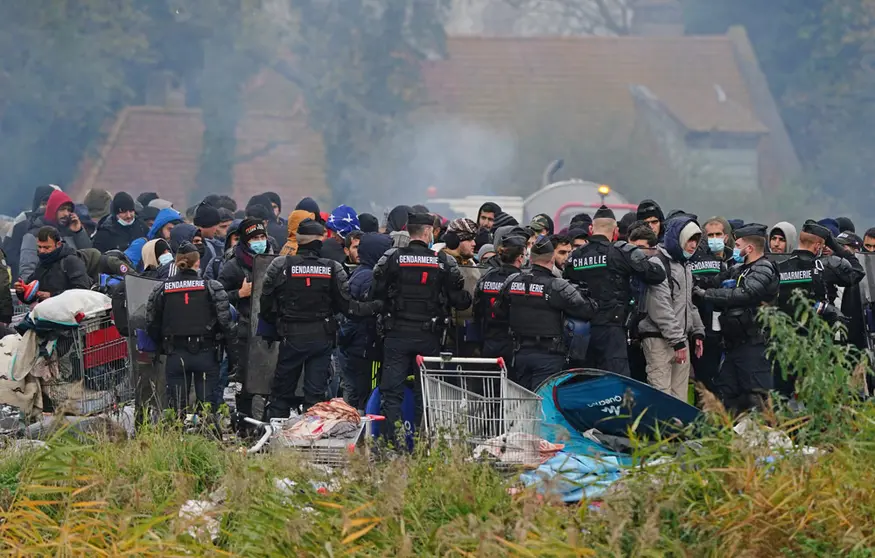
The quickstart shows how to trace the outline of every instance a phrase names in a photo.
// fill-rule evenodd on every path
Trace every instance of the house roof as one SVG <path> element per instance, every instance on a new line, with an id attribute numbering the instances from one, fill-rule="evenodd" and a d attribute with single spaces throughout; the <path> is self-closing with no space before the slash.
<path id="1" fill-rule="evenodd" d="M 544 107 L 553 107 L 563 118 L 583 122 L 609 119 L 618 125 L 632 127 L 636 109 L 628 87 L 642 84 L 653 92 L 681 123 L 692 131 L 715 131 L 763 134 L 769 130 L 754 117 L 746 86 L 738 69 L 731 40 L 726 36 L 683 37 L 583 37 L 503 38 L 458 37 L 447 40 L 448 60 L 430 63 L 426 70 L 427 88 L 434 104 L 442 110 L 482 121 L 486 119 L 501 125 L 520 120 L 520 112 L 543 111 Z"/>
<path id="2" fill-rule="evenodd" d="M 87 162 L 73 191 L 80 199 L 90 188 L 99 188 L 114 192 L 125 191 L 135 196 L 146 191 L 155 191 L 181 209 L 189 205 L 188 194 L 194 187 L 202 143 L 203 126 L 200 110 L 139 106 L 124 108 L 119 114 L 98 157 Z M 240 203 L 245 203 L 251 196 L 271 190 L 290 202 L 306 196 L 323 197 L 327 191 L 323 170 L 324 152 L 320 136 L 307 127 L 305 114 L 274 113 L 249 111 L 237 128 L 237 152 L 239 161 L 234 168 L 234 190 L 231 195 Z"/>
<path id="3" fill-rule="evenodd" d="M 730 36 L 684 37 L 617 37 L 505 38 L 454 37 L 447 39 L 448 60 L 425 63 L 423 75 L 429 101 L 421 113 L 444 113 L 493 126 L 526 129 L 533 117 L 549 113 L 584 129 L 603 123 L 611 126 L 612 137 L 627 138 L 634 126 L 636 114 L 630 86 L 645 86 L 688 131 L 764 134 L 770 131 L 757 117 Z M 154 190 L 183 208 L 195 182 L 203 130 L 199 110 L 131 106 L 120 113 L 99 158 L 85 165 L 75 192 L 81 197 L 89 188 L 101 188 L 114 192 L 124 190 L 134 195 Z M 253 155 L 235 166 L 233 197 L 243 204 L 251 195 L 271 189 L 290 201 L 307 195 L 329 199 L 324 170 L 324 149 L 320 135 L 306 127 L 306 112 L 270 101 L 278 97 L 289 101 L 290 94 L 273 95 L 278 86 L 268 79 L 261 84 L 263 98 L 257 96 L 259 87 L 249 93 L 247 106 L 270 107 L 276 112 L 247 111 L 237 130 L 238 156 Z"/>

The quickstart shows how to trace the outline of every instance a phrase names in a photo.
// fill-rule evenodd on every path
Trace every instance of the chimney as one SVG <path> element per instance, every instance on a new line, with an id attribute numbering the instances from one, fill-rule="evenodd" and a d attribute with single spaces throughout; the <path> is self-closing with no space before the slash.
<path id="1" fill-rule="evenodd" d="M 679 0 L 638 0 L 633 5 L 633 15 L 630 34 L 634 36 L 663 36 L 684 36 L 684 25 L 683 10 Z"/>
<path id="2" fill-rule="evenodd" d="M 150 74 L 147 80 L 146 93 L 145 97 L 146 105 L 170 108 L 184 108 L 186 105 L 186 92 L 184 86 L 179 78 L 169 71 L 155 71 Z"/>

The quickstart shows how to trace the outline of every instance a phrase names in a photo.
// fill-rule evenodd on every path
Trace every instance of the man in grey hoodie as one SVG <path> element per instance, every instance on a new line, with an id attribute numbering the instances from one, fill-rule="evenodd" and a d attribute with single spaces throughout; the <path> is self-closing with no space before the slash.
<path id="1" fill-rule="evenodd" d="M 769 252 L 775 254 L 788 254 L 796 250 L 798 237 L 796 227 L 788 222 L 779 222 L 769 229 Z"/>
<path id="2" fill-rule="evenodd" d="M 665 232 L 663 243 L 657 247 L 657 254 L 650 259 L 665 269 L 667 279 L 660 284 L 648 286 L 645 301 L 647 315 L 638 326 L 646 361 L 647 380 L 653 387 L 686 402 L 690 370 L 690 338 L 695 341 L 695 355 L 701 358 L 705 330 L 698 311 L 692 300 L 694 282 L 688 262 L 695 254 L 702 234 L 701 229 L 691 216 L 680 216 L 664 222 Z"/>

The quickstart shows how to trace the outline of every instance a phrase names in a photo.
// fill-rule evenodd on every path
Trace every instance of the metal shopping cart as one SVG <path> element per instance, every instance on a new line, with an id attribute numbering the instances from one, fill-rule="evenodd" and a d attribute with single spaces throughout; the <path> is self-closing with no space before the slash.
<path id="1" fill-rule="evenodd" d="M 326 438 L 308 441 L 291 439 L 283 435 L 283 431 L 286 424 L 290 419 L 272 419 L 269 423 L 260 421 L 247 417 L 241 417 L 243 422 L 257 428 L 261 437 L 255 445 L 248 450 L 249 454 L 259 453 L 267 445 L 274 451 L 289 450 L 295 452 L 303 459 L 311 463 L 333 467 L 343 466 L 354 454 L 362 453 L 370 458 L 370 449 L 368 443 L 368 433 L 371 422 L 383 420 L 382 416 L 367 415 L 361 417 L 361 421 L 354 432 L 349 437 L 339 438 Z"/>
<path id="2" fill-rule="evenodd" d="M 423 404 L 423 429 L 427 437 L 441 436 L 453 443 L 466 443 L 472 445 L 475 457 L 486 454 L 497 458 L 504 464 L 538 465 L 540 458 L 539 446 L 542 417 L 541 397 L 506 378 L 507 370 L 503 359 L 469 358 L 454 358 L 447 353 L 439 357 L 417 357 L 421 377 Z"/>
<path id="3" fill-rule="evenodd" d="M 69 414 L 84 415 L 100 413 L 133 399 L 134 391 L 127 341 L 118 331 L 113 322 L 110 310 L 102 310 L 85 316 L 76 328 L 63 332 L 57 341 L 55 349 L 59 372 L 58 377 L 43 383 L 43 390 L 49 397 L 55 410 Z"/>
<path id="4" fill-rule="evenodd" d="M 14 289 L 11 289 L 11 294 L 13 302 L 13 324 L 19 323 L 30 310 L 30 305 L 23 303 L 19 300 L 18 296 Z"/>

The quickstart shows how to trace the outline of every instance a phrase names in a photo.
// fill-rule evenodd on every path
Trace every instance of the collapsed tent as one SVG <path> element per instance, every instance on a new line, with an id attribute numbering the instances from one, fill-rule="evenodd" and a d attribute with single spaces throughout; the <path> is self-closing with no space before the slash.
<path id="1" fill-rule="evenodd" d="M 699 418 L 699 410 L 646 384 L 613 373 L 590 369 L 563 371 L 547 380 L 535 390 L 542 399 L 543 420 L 541 435 L 547 441 L 564 443 L 565 449 L 533 471 L 524 473 L 519 477 L 522 485 L 534 487 L 540 492 L 556 495 L 566 503 L 601 497 L 612 484 L 618 481 L 633 463 L 630 442 L 627 437 L 633 428 L 640 434 L 652 434 L 658 430 L 663 433 L 674 431 Z"/>
<path id="2" fill-rule="evenodd" d="M 581 369 L 562 372 L 545 381 L 536 391 L 543 399 L 544 421 L 541 436 L 552 442 L 563 442 L 566 446 L 566 452 L 591 455 L 620 454 L 616 445 L 606 441 L 611 438 L 625 438 L 633 426 L 640 434 L 652 434 L 658 430 L 664 433 L 680 428 L 696 420 L 701 415 L 698 409 L 650 386 L 627 377 L 604 371 L 589 369 Z M 601 443 L 583 434 L 596 429 L 602 438 Z"/>

